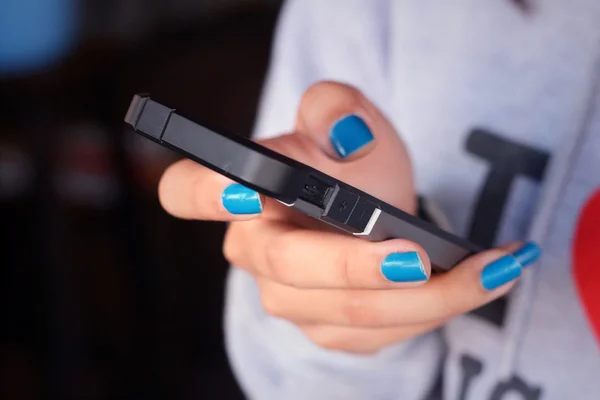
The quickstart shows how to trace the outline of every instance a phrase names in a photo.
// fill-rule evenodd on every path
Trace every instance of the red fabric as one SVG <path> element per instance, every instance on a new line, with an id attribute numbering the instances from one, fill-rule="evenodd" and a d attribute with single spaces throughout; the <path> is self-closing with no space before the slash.
<path id="1" fill-rule="evenodd" d="M 580 214 L 574 238 L 572 255 L 573 259 L 574 278 L 582 302 L 589 321 L 595 334 L 598 343 L 600 343 L 600 188 L 591 196 L 583 208 Z"/>

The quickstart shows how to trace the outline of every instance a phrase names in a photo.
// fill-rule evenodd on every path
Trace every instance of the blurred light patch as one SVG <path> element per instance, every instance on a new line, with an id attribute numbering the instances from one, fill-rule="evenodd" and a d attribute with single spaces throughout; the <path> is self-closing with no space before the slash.
<path id="1" fill-rule="evenodd" d="M 0 143 L 0 200 L 14 200 L 26 196 L 32 189 L 34 178 L 33 163 L 28 154 L 24 150 L 10 144 Z"/>
<path id="2" fill-rule="evenodd" d="M 0 74 L 20 75 L 34 73 L 50 67 L 67 55 L 75 43 L 76 39 L 79 11 L 79 1 L 75 0 L 0 0 Z"/>
<path id="3" fill-rule="evenodd" d="M 57 194 L 62 200 L 69 204 L 103 209 L 113 207 L 118 198 L 118 189 L 109 146 L 107 142 L 107 133 L 99 126 L 92 123 L 73 124 L 65 127 L 62 136 L 63 140 L 59 153 L 57 169 L 54 179 L 54 183 Z"/>

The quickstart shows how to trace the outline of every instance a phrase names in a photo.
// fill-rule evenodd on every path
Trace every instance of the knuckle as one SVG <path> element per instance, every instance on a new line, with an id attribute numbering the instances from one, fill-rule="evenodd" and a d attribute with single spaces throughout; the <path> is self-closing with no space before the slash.
<path id="1" fill-rule="evenodd" d="M 347 325 L 358 327 L 379 327 L 385 325 L 385 317 L 383 312 L 372 305 L 371 292 L 355 291 L 353 292 L 346 292 L 342 300 L 341 315 Z"/>
<path id="2" fill-rule="evenodd" d="M 431 316 L 432 319 L 457 314 L 456 305 L 454 301 L 448 301 L 448 299 L 455 299 L 460 298 L 455 296 L 447 296 L 442 291 L 433 293 L 434 299 L 433 303 L 437 305 L 437 313 Z M 458 292 L 457 295 L 461 295 Z"/>
<path id="3" fill-rule="evenodd" d="M 285 232 L 273 238 L 269 244 L 267 245 L 265 250 L 266 266 L 269 275 L 275 280 L 285 285 L 293 286 L 294 282 L 294 275 L 292 269 L 288 267 L 288 258 L 294 254 L 294 242 L 290 237 L 290 233 Z"/>
<path id="4" fill-rule="evenodd" d="M 315 330 L 309 329 L 304 329 L 303 331 L 310 340 L 319 347 L 327 350 L 336 351 L 348 351 L 350 350 L 347 344 L 348 341 L 343 338 L 338 334 L 334 334 L 327 329 L 319 329 Z"/>
<path id="5" fill-rule="evenodd" d="M 466 286 L 461 282 L 452 282 L 443 290 L 439 290 L 431 292 L 432 300 L 432 310 L 436 310 L 431 317 L 437 319 L 451 317 L 473 310 L 482 304 L 482 295 L 476 290 L 466 289 Z"/>
<path id="6" fill-rule="evenodd" d="M 332 351 L 344 351 L 348 350 L 346 346 L 340 341 L 334 338 L 327 336 L 318 336 L 311 340 L 318 346 L 324 349 Z"/>
<path id="7" fill-rule="evenodd" d="M 244 254 L 239 238 L 240 234 L 239 232 L 238 223 L 232 223 L 227 230 L 223 241 L 222 250 L 224 257 L 229 263 L 238 267 L 243 267 L 243 265 L 238 264 L 243 264 L 242 259 L 242 255 Z"/>
<path id="8" fill-rule="evenodd" d="M 433 320 L 456 315 L 460 313 L 462 309 L 460 305 L 469 291 L 470 290 L 465 290 L 465 286 L 459 282 L 454 282 L 450 280 L 446 286 L 431 291 L 427 293 L 428 299 L 425 300 L 429 305 L 430 314 L 428 319 Z"/>
<path id="9" fill-rule="evenodd" d="M 338 253 L 337 263 L 339 266 L 339 279 L 346 287 L 350 288 L 359 287 L 361 283 L 360 276 L 360 259 L 361 261 L 360 253 L 362 246 L 353 246 Z"/>
<path id="10" fill-rule="evenodd" d="M 274 317 L 281 318 L 285 318 L 285 314 L 282 305 L 283 304 L 280 299 L 275 296 L 271 293 L 265 290 L 261 290 L 261 304 L 265 312 L 270 315 Z"/>
<path id="11" fill-rule="evenodd" d="M 357 89 L 349 85 L 330 81 L 322 81 L 314 84 L 307 89 L 304 94 L 301 101 L 301 107 L 312 109 L 313 107 L 318 110 L 324 107 L 329 108 L 333 105 L 342 105 L 350 109 L 355 109 L 360 107 L 363 102 L 363 94 Z"/>
<path id="12" fill-rule="evenodd" d="M 305 333 L 309 340 L 319 347 L 329 351 L 340 351 L 353 354 L 368 355 L 374 354 L 389 343 L 381 340 L 381 335 L 376 332 L 357 332 L 351 329 L 346 329 L 342 330 L 322 328 L 314 332 L 305 330 Z"/>

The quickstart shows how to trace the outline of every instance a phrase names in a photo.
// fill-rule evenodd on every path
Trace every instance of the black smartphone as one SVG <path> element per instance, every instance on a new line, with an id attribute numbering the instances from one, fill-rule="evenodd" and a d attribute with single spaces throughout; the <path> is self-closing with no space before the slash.
<path id="1" fill-rule="evenodd" d="M 404 238 L 420 244 L 427 252 L 431 260 L 433 270 L 439 272 L 447 271 L 467 257 L 482 250 L 480 247 L 390 205 L 358 189 L 331 177 L 313 168 L 269 149 L 241 136 L 199 123 L 185 117 L 180 113 L 153 100 L 147 95 L 139 94 L 134 96 L 124 120 L 133 130 L 149 139 L 258 192 L 319 220 L 323 221 L 349 234 L 370 240 L 379 241 L 394 238 Z"/>

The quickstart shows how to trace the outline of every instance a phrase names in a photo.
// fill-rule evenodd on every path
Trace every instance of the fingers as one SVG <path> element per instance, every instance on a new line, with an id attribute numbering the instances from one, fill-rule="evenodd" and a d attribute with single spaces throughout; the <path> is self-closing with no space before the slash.
<path id="1" fill-rule="evenodd" d="M 159 185 L 159 199 L 166 211 L 177 217 L 185 219 L 217 220 L 221 221 L 244 220 L 253 218 L 262 212 L 264 200 L 258 193 L 241 185 L 234 183 L 230 180 L 190 160 L 182 160 L 170 166 L 164 173 Z"/>
<path id="2" fill-rule="evenodd" d="M 430 275 L 431 265 L 428 256 L 420 246 L 407 240 L 397 239 L 380 242 L 370 242 L 353 237 L 330 232 L 302 229 L 298 229 L 284 222 L 257 220 L 231 225 L 227 233 L 224 244 L 224 254 L 231 264 L 285 285 L 299 288 L 320 289 L 393 289 L 415 287 L 426 282 Z"/>
<path id="3" fill-rule="evenodd" d="M 384 115 L 358 90 L 350 86 L 332 82 L 321 82 L 310 87 L 304 94 L 298 111 L 296 125 L 297 135 L 309 138 L 320 150 L 320 156 L 313 158 L 311 165 L 341 180 L 345 181 L 406 211 L 413 213 L 415 208 L 413 177 L 409 156 L 399 135 Z"/>
<path id="4" fill-rule="evenodd" d="M 265 279 L 258 278 L 263 304 L 266 310 L 273 315 L 287 319 L 297 324 L 322 324 L 371 328 L 379 328 L 408 325 L 432 323 L 439 320 L 444 320 L 479 307 L 505 294 L 521 274 L 522 266 L 517 257 L 512 255 L 501 249 L 494 249 L 473 256 L 448 273 L 432 277 L 427 283 L 416 288 L 393 290 L 304 290 L 287 286 Z M 520 260 L 527 258 L 519 255 Z"/>
<path id="5" fill-rule="evenodd" d="M 263 141 L 263 145 L 356 186 L 410 213 L 414 213 L 416 206 L 409 159 L 402 142 L 390 124 L 377 109 L 357 90 L 348 86 L 334 83 L 322 83 L 313 86 L 305 94 L 298 113 L 298 132 Z M 197 164 L 186 160 L 173 164 L 164 174 L 159 186 L 159 197 L 166 210 L 175 216 L 186 219 L 225 220 L 241 220 L 254 218 L 268 202 L 252 191 L 238 185 L 225 192 L 231 181 Z M 347 160 L 341 162 L 334 148 Z M 275 215 L 290 215 L 284 211 Z"/>
<path id="6" fill-rule="evenodd" d="M 335 82 L 324 81 L 313 85 L 307 89 L 303 96 L 297 113 L 296 128 L 298 132 L 311 138 L 323 150 L 334 159 L 343 159 L 350 160 L 357 159 L 368 154 L 375 149 L 376 142 L 389 142 L 398 140 L 396 132 L 379 110 L 358 90 L 351 86 Z"/>

